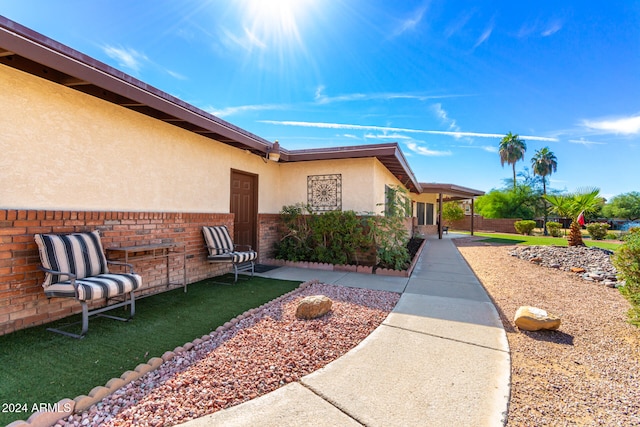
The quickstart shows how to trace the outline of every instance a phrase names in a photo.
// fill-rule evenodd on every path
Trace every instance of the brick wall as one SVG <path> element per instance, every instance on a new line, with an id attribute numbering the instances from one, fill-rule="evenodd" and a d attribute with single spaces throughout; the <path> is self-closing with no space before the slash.
<path id="1" fill-rule="evenodd" d="M 283 234 L 283 223 L 279 214 L 259 214 L 258 217 L 258 257 L 258 262 L 262 262 L 263 260 L 273 258 L 273 245 L 280 240 Z"/>
<path id="2" fill-rule="evenodd" d="M 206 250 L 201 230 L 204 225 L 227 225 L 233 234 L 233 214 L 131 212 L 8 210 L 0 209 L 0 335 L 20 329 L 52 321 L 80 311 L 80 305 L 75 301 L 64 298 L 46 299 L 41 284 L 45 276 L 38 268 L 40 261 L 33 235 L 37 233 L 64 233 L 100 230 L 104 247 L 165 243 L 177 243 L 186 250 L 187 283 L 191 283 L 225 273 L 230 269 L 223 264 L 209 264 L 206 260 Z M 143 276 L 143 287 L 165 284 L 167 275 L 166 259 L 133 261 L 135 271 Z M 171 281 L 183 283 L 183 256 L 170 257 L 169 274 Z M 148 292 L 161 292 L 167 288 L 162 287 Z"/>
<path id="3" fill-rule="evenodd" d="M 418 234 L 426 236 L 431 235 L 437 235 L 438 233 L 438 226 L 436 225 L 415 225 L 415 233 Z"/>
<path id="4" fill-rule="evenodd" d="M 505 233 L 516 233 L 514 223 L 521 219 L 489 219 L 479 216 L 474 216 L 474 231 L 500 232 Z M 470 231 L 471 216 L 467 215 L 463 220 L 450 222 L 451 221 L 447 221 L 444 223 L 450 225 L 451 229 Z"/>

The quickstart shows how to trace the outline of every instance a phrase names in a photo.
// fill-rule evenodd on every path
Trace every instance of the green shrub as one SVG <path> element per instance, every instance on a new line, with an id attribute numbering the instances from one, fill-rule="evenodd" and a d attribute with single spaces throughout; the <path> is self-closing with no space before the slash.
<path id="1" fill-rule="evenodd" d="M 410 237 L 403 220 L 410 215 L 411 209 L 410 199 L 408 195 L 408 191 L 402 187 L 398 186 L 388 188 L 387 198 L 384 216 L 375 216 L 369 217 L 370 234 L 375 244 L 377 252 L 378 266 L 390 269 L 401 270 L 407 267 L 410 261 L 410 257 L 407 248 L 407 243 Z"/>
<path id="2" fill-rule="evenodd" d="M 336 264 L 358 264 L 357 252 L 373 248 L 373 243 L 366 219 L 360 219 L 354 211 L 332 211 L 321 214 L 313 214 L 309 206 L 299 203 L 298 204 L 285 206 L 281 210 L 280 214 L 285 226 L 286 233 L 282 239 L 274 245 L 274 254 L 276 259 L 282 259 L 292 261 L 306 261 Z"/>
<path id="3" fill-rule="evenodd" d="M 632 322 L 640 327 L 640 228 L 631 229 L 624 239 L 625 242 L 616 253 L 613 257 L 612 261 L 619 273 L 620 277 L 626 281 L 626 285 L 620 288 L 622 294 L 630 301 L 633 306 L 629 313 Z"/>
<path id="4" fill-rule="evenodd" d="M 560 237 L 561 235 L 561 224 L 557 222 L 550 221 L 545 224 L 549 233 L 552 237 Z"/>
<path id="5" fill-rule="evenodd" d="M 592 239 L 597 240 L 603 240 L 607 233 L 610 226 L 608 223 L 600 223 L 596 222 L 594 223 L 589 223 L 586 227 L 588 232 Z"/>
<path id="6" fill-rule="evenodd" d="M 616 240 L 618 239 L 618 235 L 612 232 L 608 232 L 605 237 L 608 240 Z"/>
<path id="7" fill-rule="evenodd" d="M 308 215 L 311 211 L 309 205 L 299 204 L 283 206 L 280 215 L 284 223 L 287 232 L 281 240 L 274 245 L 274 255 L 276 259 L 282 259 L 292 261 L 304 261 L 308 259 L 312 251 L 310 238 L 311 236 L 311 230 L 308 221 Z"/>
<path id="8" fill-rule="evenodd" d="M 531 235 L 532 232 L 536 226 L 536 222 L 532 220 L 520 220 L 522 221 L 517 221 L 513 224 L 516 230 L 519 234 L 527 235 Z"/>

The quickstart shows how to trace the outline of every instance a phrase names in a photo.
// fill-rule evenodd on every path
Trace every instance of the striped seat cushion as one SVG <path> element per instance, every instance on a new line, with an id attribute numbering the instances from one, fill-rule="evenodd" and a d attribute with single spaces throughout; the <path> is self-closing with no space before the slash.
<path id="1" fill-rule="evenodd" d="M 203 226 L 203 233 L 209 252 L 210 256 L 220 255 L 234 251 L 234 246 L 227 227 L 223 225 L 224 226 Z"/>
<path id="2" fill-rule="evenodd" d="M 75 274 L 77 279 L 100 275 L 109 272 L 106 259 L 101 242 L 98 230 L 91 232 L 62 235 L 50 234 L 38 234 L 34 236 L 39 249 L 41 263 L 44 268 L 56 271 Z M 68 281 L 68 276 L 46 273 L 43 286 L 46 287 L 56 283 Z"/>
<path id="3" fill-rule="evenodd" d="M 257 258 L 257 252 L 252 251 L 239 252 L 235 251 L 224 254 L 218 255 L 210 255 L 208 258 L 209 261 L 214 262 L 231 262 L 237 264 L 252 261 Z"/>
<path id="4" fill-rule="evenodd" d="M 76 280 L 78 287 L 78 300 L 83 301 L 88 301 L 119 296 L 137 289 L 141 286 L 141 276 L 134 274 L 115 274 L 103 274 Z M 47 297 L 75 297 L 75 291 L 69 280 L 53 284 L 45 288 L 45 293 Z"/>

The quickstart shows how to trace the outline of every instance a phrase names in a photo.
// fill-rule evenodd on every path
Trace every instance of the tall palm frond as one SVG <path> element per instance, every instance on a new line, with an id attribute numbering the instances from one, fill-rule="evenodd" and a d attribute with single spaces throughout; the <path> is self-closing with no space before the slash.
<path id="1" fill-rule="evenodd" d="M 506 163 L 512 166 L 513 172 L 513 184 L 515 190 L 516 184 L 516 178 L 515 165 L 518 161 L 523 159 L 526 148 L 526 144 L 524 140 L 519 139 L 518 134 L 513 135 L 510 131 L 501 139 L 499 146 L 499 154 L 502 167 Z"/>
<path id="2" fill-rule="evenodd" d="M 546 194 L 546 179 L 547 175 L 550 175 L 557 170 L 557 159 L 553 152 L 550 151 L 548 147 L 544 147 L 536 152 L 532 159 L 531 159 L 533 174 L 541 177 L 543 186 L 543 200 L 544 208 L 543 225 L 544 235 L 547 235 L 546 223 L 548 218 L 547 207 L 544 197 Z"/>

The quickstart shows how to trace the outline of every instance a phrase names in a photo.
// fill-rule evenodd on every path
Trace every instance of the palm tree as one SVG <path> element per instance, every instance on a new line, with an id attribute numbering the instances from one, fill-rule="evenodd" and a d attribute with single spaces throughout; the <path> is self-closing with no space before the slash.
<path id="1" fill-rule="evenodd" d="M 543 197 L 544 209 L 543 228 L 545 237 L 548 233 L 546 226 L 548 217 L 546 199 L 546 176 L 551 174 L 557 170 L 557 157 L 550 151 L 548 147 L 544 147 L 536 152 L 531 161 L 532 165 L 533 174 L 541 177 L 543 185 Z"/>
<path id="2" fill-rule="evenodd" d="M 544 198 L 551 203 L 555 212 L 562 217 L 567 217 L 572 219 L 568 241 L 568 246 L 585 246 L 582 239 L 581 226 L 578 222 L 578 218 L 581 213 L 588 214 L 596 211 L 601 203 L 601 199 L 598 188 L 587 188 L 583 189 L 579 189 L 575 193 L 567 195 L 551 195 Z"/>
<path id="3" fill-rule="evenodd" d="M 518 161 L 523 159 L 526 148 L 525 140 L 520 140 L 518 134 L 513 135 L 510 131 L 502 139 L 499 145 L 499 151 L 501 164 L 504 168 L 505 163 L 512 165 L 513 171 L 513 186 L 515 191 L 516 185 L 516 178 L 515 165 Z"/>

